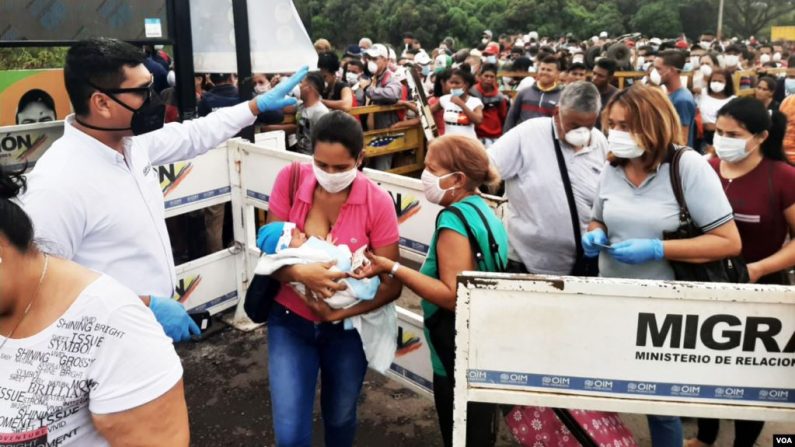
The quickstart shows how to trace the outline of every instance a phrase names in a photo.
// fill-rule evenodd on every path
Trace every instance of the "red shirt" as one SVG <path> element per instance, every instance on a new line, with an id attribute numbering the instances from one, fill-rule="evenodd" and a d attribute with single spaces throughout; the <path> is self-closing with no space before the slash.
<path id="1" fill-rule="evenodd" d="M 364 245 L 375 249 L 399 243 L 399 232 L 395 206 L 389 194 L 359 171 L 353 183 L 349 196 L 341 209 L 335 224 L 331 230 L 332 237 L 339 244 L 346 244 L 353 252 Z M 299 183 L 292 207 L 289 207 L 290 166 L 283 168 L 276 178 L 269 201 L 269 209 L 273 214 L 296 224 L 299 230 L 304 231 L 305 221 L 312 206 L 317 182 L 310 164 L 302 164 L 300 170 Z M 317 321 L 316 317 L 300 297 L 289 287 L 282 287 L 275 300 L 295 313 L 308 320 Z"/>
<path id="2" fill-rule="evenodd" d="M 445 109 L 441 108 L 433 113 L 433 118 L 437 127 L 439 136 L 445 135 L 445 124 L 443 116 L 444 116 L 444 110 Z M 433 96 L 428 99 L 428 105 L 432 106 L 435 104 L 439 103 L 439 98 Z"/>
<path id="3" fill-rule="evenodd" d="M 480 98 L 484 105 L 482 122 L 476 128 L 476 133 L 479 138 L 486 138 L 495 139 L 501 137 L 503 133 L 503 125 L 508 113 L 508 101 L 497 88 L 487 93 L 482 87 L 480 82 L 473 87 L 472 95 Z"/>
<path id="4" fill-rule="evenodd" d="M 742 254 L 746 262 L 755 262 L 768 257 L 781 249 L 785 242 L 789 227 L 784 216 L 784 211 L 795 203 L 795 168 L 784 162 L 774 161 L 766 158 L 756 167 L 744 176 L 729 181 L 720 175 L 720 159 L 715 158 L 709 161 L 718 174 L 733 210 L 735 219 L 742 240 Z"/>

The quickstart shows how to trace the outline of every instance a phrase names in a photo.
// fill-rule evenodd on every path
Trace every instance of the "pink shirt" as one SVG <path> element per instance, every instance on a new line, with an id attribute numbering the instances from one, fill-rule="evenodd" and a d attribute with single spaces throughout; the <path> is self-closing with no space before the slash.
<path id="1" fill-rule="evenodd" d="M 338 244 L 346 244 L 353 252 L 365 244 L 373 250 L 398 243 L 399 239 L 398 222 L 394 204 L 389 194 L 380 188 L 360 171 L 353 183 L 351 191 L 339 214 L 336 222 L 331 230 L 331 234 Z M 295 223 L 302 232 L 307 216 L 312 206 L 314 193 L 317 183 L 311 164 L 301 164 L 298 190 L 294 197 L 294 202 L 291 208 L 289 202 L 290 174 L 290 166 L 285 167 L 278 175 L 273 188 L 269 203 L 270 212 L 279 218 Z M 282 287 L 274 300 L 307 320 L 318 321 L 310 309 L 290 287 Z"/>

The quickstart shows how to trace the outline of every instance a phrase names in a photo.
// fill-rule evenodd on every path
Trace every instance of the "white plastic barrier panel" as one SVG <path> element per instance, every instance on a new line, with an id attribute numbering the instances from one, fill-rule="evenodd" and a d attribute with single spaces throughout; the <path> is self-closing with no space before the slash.
<path id="1" fill-rule="evenodd" d="M 741 285 L 468 273 L 459 278 L 456 330 L 455 446 L 465 445 L 466 401 L 472 401 L 682 416 L 795 421 L 795 292 L 788 286 Z"/>
<path id="2" fill-rule="evenodd" d="M 54 121 L 52 122 L 0 127 L 0 165 L 16 171 L 27 165 L 28 169 L 32 168 L 38 159 L 52 144 L 56 140 L 63 135 L 63 121 Z"/>
<path id="3" fill-rule="evenodd" d="M 157 166 L 160 182 L 164 197 L 167 218 L 229 201 L 231 200 L 231 188 L 227 146 L 223 145 L 194 159 L 165 165 Z"/>

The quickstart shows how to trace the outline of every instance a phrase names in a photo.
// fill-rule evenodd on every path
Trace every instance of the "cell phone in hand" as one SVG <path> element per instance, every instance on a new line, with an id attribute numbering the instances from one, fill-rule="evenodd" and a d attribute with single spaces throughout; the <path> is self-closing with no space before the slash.
<path id="1" fill-rule="evenodd" d="M 201 312 L 192 312 L 188 314 L 194 321 L 199 327 L 202 332 L 203 333 L 211 327 L 212 323 L 211 316 L 209 311 L 203 311 Z"/>

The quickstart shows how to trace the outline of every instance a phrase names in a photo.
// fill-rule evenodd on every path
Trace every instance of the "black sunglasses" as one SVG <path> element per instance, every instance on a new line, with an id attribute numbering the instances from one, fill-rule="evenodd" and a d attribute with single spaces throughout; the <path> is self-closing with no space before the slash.
<path id="1" fill-rule="evenodd" d="M 154 81 L 153 76 L 147 85 L 142 87 L 124 88 L 116 88 L 108 89 L 99 87 L 94 84 L 90 81 L 87 81 L 90 86 L 103 93 L 111 95 L 116 94 L 129 93 L 133 93 L 138 94 L 142 96 L 147 100 L 151 98 L 153 91 L 153 87 Z"/>

